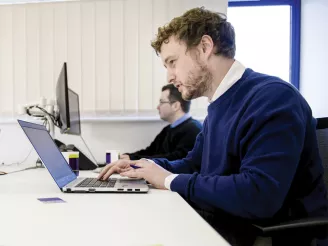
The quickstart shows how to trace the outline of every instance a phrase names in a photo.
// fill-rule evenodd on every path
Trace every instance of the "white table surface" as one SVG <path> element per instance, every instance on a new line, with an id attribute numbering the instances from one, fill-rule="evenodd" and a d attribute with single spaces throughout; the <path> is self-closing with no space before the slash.
<path id="1" fill-rule="evenodd" d="M 193 245 L 202 246 L 221 245 L 230 245 L 192 209 L 176 192 L 152 189 L 146 194 L 82 194 L 62 193 L 45 168 L 24 171 L 0 176 L 0 246 L 23 245 L 57 245 L 109 245 L 118 246 L 122 245 L 133 246 L 171 246 Z M 59 197 L 67 203 L 44 204 L 36 199 L 42 197 Z M 94 177 L 98 174 L 88 171 L 82 171 L 79 176 L 89 176 Z"/>

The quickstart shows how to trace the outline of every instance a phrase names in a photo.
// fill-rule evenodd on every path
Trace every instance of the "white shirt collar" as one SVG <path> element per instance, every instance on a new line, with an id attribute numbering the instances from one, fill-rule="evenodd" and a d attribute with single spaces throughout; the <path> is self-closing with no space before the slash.
<path id="1" fill-rule="evenodd" d="M 244 73 L 246 69 L 244 65 L 239 62 L 240 61 L 235 60 L 228 72 L 223 79 L 216 90 L 211 100 L 208 101 L 211 103 L 213 102 L 217 99 L 222 95 L 240 79 Z"/>

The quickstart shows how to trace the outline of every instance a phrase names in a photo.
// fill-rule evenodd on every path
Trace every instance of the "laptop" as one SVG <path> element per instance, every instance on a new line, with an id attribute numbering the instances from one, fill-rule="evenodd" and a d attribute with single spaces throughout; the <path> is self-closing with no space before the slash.
<path id="1" fill-rule="evenodd" d="M 46 168 L 47 169 L 62 192 L 69 192 L 76 193 L 80 192 L 105 193 L 115 192 L 126 193 L 145 193 L 149 191 L 149 188 L 145 180 L 131 180 L 115 178 L 111 178 L 106 181 L 100 181 L 95 178 L 77 177 L 68 164 L 60 151 L 51 137 L 45 126 L 20 120 L 17 121 L 36 151 L 41 160 Z"/>

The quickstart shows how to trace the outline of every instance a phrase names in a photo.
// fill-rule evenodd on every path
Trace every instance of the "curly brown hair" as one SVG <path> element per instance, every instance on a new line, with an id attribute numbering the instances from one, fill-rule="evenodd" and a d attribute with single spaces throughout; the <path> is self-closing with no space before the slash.
<path id="1" fill-rule="evenodd" d="M 212 39 L 216 49 L 215 54 L 230 58 L 234 58 L 236 49 L 235 42 L 235 34 L 233 26 L 227 20 L 225 15 L 207 10 L 203 6 L 198 8 L 194 8 L 189 10 L 182 15 L 173 19 L 168 24 L 158 28 L 158 33 L 156 37 L 152 42 L 151 45 L 155 50 L 158 55 L 161 51 L 161 47 L 163 43 L 168 43 L 168 41 L 171 36 L 175 36 L 177 39 L 185 42 L 188 50 L 198 45 L 204 35 L 209 35 Z"/>

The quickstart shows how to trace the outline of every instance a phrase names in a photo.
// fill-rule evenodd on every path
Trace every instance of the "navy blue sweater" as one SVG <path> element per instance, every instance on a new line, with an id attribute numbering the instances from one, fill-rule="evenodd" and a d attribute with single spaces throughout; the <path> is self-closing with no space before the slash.
<path id="1" fill-rule="evenodd" d="M 241 79 L 234 84 L 228 91 L 208 106 L 208 115 L 204 122 L 203 131 L 198 135 L 194 148 L 183 160 L 171 161 L 164 159 L 154 159 L 155 162 L 171 172 L 179 174 L 171 183 L 171 190 L 179 193 L 198 208 L 211 212 L 219 210 L 235 216 L 250 219 L 259 219 L 272 218 L 279 214 L 283 214 L 280 218 L 312 216 L 326 214 L 327 210 L 326 190 L 323 181 L 323 169 L 319 155 L 316 137 L 316 122 L 306 101 L 294 87 L 278 78 L 254 72 L 247 68 Z"/>

